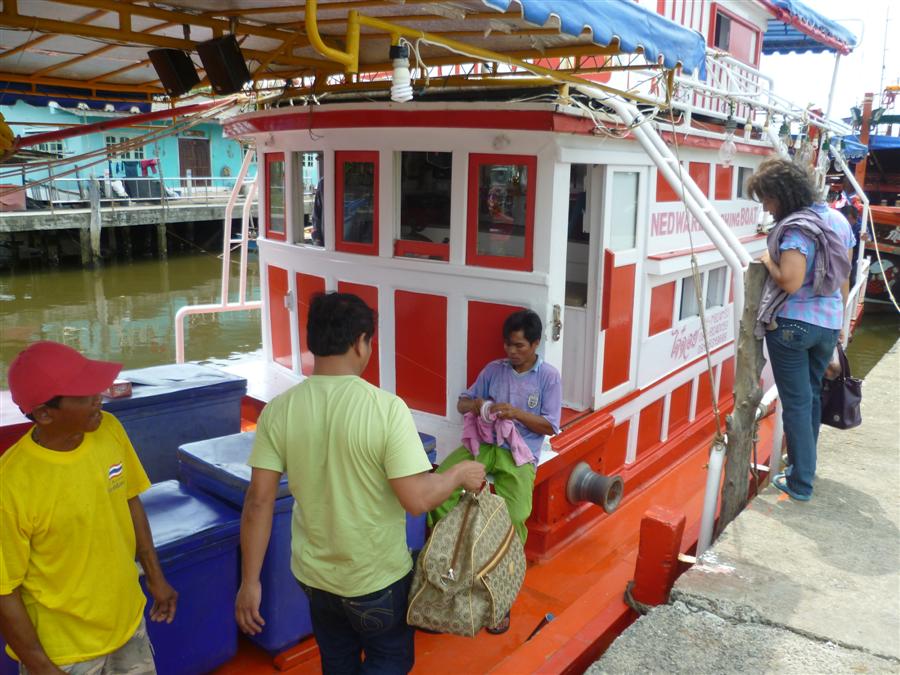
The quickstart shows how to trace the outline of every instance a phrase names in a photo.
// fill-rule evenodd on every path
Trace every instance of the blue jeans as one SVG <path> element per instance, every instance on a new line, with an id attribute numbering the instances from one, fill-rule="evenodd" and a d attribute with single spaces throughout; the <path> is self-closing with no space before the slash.
<path id="1" fill-rule="evenodd" d="M 308 598 L 314 634 L 320 651 L 323 673 L 327 675 L 366 674 L 404 675 L 412 669 L 414 662 L 414 630 L 406 622 L 407 603 L 412 577 L 411 573 L 381 590 L 358 597 L 344 597 L 300 583 Z"/>
<path id="2" fill-rule="evenodd" d="M 821 386 L 824 372 L 833 354 L 839 331 L 792 319 L 777 318 L 778 327 L 766 334 L 766 342 L 776 385 L 783 408 L 783 425 L 787 440 L 788 462 L 792 470 L 786 478 L 789 488 L 800 495 L 812 495 L 816 466 L 816 447 L 821 419 Z"/>

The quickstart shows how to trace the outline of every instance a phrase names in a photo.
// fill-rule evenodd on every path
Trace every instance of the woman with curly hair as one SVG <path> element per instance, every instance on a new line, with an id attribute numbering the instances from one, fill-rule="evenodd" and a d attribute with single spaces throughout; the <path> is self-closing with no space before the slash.
<path id="1" fill-rule="evenodd" d="M 786 159 L 765 160 L 747 182 L 748 191 L 776 221 L 767 238 L 767 251 L 761 258 L 769 273 L 762 295 L 755 334 L 760 338 L 765 337 L 769 358 L 783 408 L 783 423 L 787 441 L 788 465 L 784 473 L 773 477 L 774 486 L 796 500 L 807 501 L 811 498 L 816 467 L 816 448 L 821 416 L 820 392 L 823 374 L 830 360 L 842 327 L 854 237 L 845 217 L 819 201 L 814 178 L 807 170 Z"/>

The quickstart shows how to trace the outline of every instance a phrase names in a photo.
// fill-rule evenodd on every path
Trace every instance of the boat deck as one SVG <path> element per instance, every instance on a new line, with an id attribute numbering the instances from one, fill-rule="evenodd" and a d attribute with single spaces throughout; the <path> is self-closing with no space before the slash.
<path id="1" fill-rule="evenodd" d="M 681 549 L 689 552 L 696 543 L 705 482 L 709 443 L 698 435 L 694 448 L 645 489 L 625 498 L 617 511 L 585 531 L 581 537 L 548 561 L 530 563 L 524 585 L 512 612 L 510 632 L 497 637 L 483 632 L 474 638 L 416 633 L 416 673 L 485 673 L 559 672 L 576 665 L 583 669 L 637 616 L 622 601 L 625 585 L 633 577 L 641 519 L 650 506 L 663 506 L 685 513 L 688 523 Z M 219 675 L 253 675 L 288 671 L 297 675 L 322 672 L 312 638 L 274 659 L 244 640 L 235 660 L 215 671 Z M 771 424 L 765 423 L 761 428 L 759 448 L 769 448 Z M 548 612 L 556 617 L 529 641 L 529 637 Z"/>

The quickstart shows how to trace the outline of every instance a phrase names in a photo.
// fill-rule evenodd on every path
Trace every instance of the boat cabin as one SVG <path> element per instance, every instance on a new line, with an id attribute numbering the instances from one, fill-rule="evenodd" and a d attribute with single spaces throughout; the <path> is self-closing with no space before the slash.
<path id="1" fill-rule="evenodd" d="M 731 271 L 653 163 L 634 140 L 598 135 L 595 120 L 578 107 L 542 102 L 445 102 L 431 103 L 359 103 L 281 108 L 246 114 L 227 123 L 226 133 L 252 138 L 259 152 L 261 233 L 258 243 L 263 289 L 263 342 L 267 359 L 299 377 L 311 374 L 314 360 L 306 345 L 306 312 L 312 295 L 325 291 L 353 292 L 379 312 L 374 352 L 364 378 L 406 400 L 421 431 L 436 436 L 439 460 L 459 445 L 461 422 L 455 401 L 490 360 L 504 356 L 501 329 L 505 316 L 522 307 L 537 311 L 545 326 L 540 355 L 561 371 L 564 391 L 564 432 L 545 443 L 538 482 L 551 473 L 558 452 L 575 452 L 601 474 L 625 476 L 627 489 L 640 479 L 642 466 L 678 446 L 668 441 L 711 420 L 713 401 L 728 401 L 733 380 L 733 303 Z M 739 238 L 761 253 L 760 206 L 743 195 L 742 183 L 764 154 L 752 149 L 729 167 L 717 162 L 717 151 L 686 139 L 679 151 L 684 174 L 695 180 Z M 303 166 L 320 165 L 323 178 L 315 199 L 304 198 Z M 530 553 L 545 554 L 565 537 L 540 538 L 531 522 Z M 546 527 L 586 505 L 568 505 L 543 515 Z M 712 374 L 708 374 L 700 312 L 706 318 Z M 691 252 L 697 256 L 697 275 L 691 269 Z M 541 518 L 537 494 L 534 518 Z M 572 456 L 559 464 L 571 469 Z"/>

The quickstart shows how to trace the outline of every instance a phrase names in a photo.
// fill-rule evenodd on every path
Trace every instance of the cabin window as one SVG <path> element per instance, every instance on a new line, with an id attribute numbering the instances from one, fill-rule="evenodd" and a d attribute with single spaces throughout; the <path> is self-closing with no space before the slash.
<path id="1" fill-rule="evenodd" d="M 265 193 L 266 215 L 266 238 L 285 241 L 285 186 L 284 153 L 267 153 L 265 157 Z"/>
<path id="2" fill-rule="evenodd" d="M 748 192 L 747 187 L 747 182 L 753 173 L 752 169 L 748 167 L 738 167 L 737 192 L 737 197 L 739 198 L 750 199 L 751 197 Z"/>
<path id="3" fill-rule="evenodd" d="M 399 202 L 400 207 L 399 236 L 395 241 L 395 255 L 401 257 L 425 258 L 449 261 L 450 205 L 452 166 L 452 152 L 402 152 L 397 155 L 400 163 Z"/>
<path id="4" fill-rule="evenodd" d="M 610 250 L 616 252 L 635 248 L 636 244 L 638 202 L 639 176 L 638 172 L 615 171 L 613 176 L 612 183 L 611 215 L 610 222 Z"/>
<path id="5" fill-rule="evenodd" d="M 32 146 L 32 150 L 51 154 L 61 156 L 65 153 L 65 147 L 63 141 L 50 141 L 52 142 L 43 143 Z"/>
<path id="6" fill-rule="evenodd" d="M 694 281 L 694 276 L 690 275 L 682 279 L 679 315 L 679 320 L 684 320 L 692 317 L 699 316 L 699 306 Z M 702 275 L 700 275 L 699 280 L 702 289 Z"/>
<path id="7" fill-rule="evenodd" d="M 335 153 L 336 174 L 335 179 L 335 248 L 339 251 L 371 255 L 378 255 L 378 152 L 354 152 L 340 151 Z"/>
<path id="8" fill-rule="evenodd" d="M 725 305 L 726 273 L 726 268 L 723 267 L 711 270 L 708 274 L 705 306 L 707 309 L 715 307 L 719 307 Z"/>
<path id="9" fill-rule="evenodd" d="M 294 225 L 294 237 L 297 243 L 320 246 L 324 246 L 324 230 L 323 215 L 324 193 L 323 152 L 295 152 L 293 156 L 293 180 L 294 186 L 292 203 L 294 207 L 292 221 Z"/>
<path id="10" fill-rule="evenodd" d="M 469 168 L 469 206 L 467 236 L 467 264 L 527 271 L 532 271 L 532 259 L 536 166 L 536 158 L 532 156 L 494 155 L 471 154 Z"/>
<path id="11" fill-rule="evenodd" d="M 747 64 L 754 66 L 759 65 L 759 49 L 761 33 L 759 29 L 748 22 L 714 4 L 712 10 L 712 19 L 713 23 L 710 38 L 710 45 L 729 53 L 735 58 Z"/>

